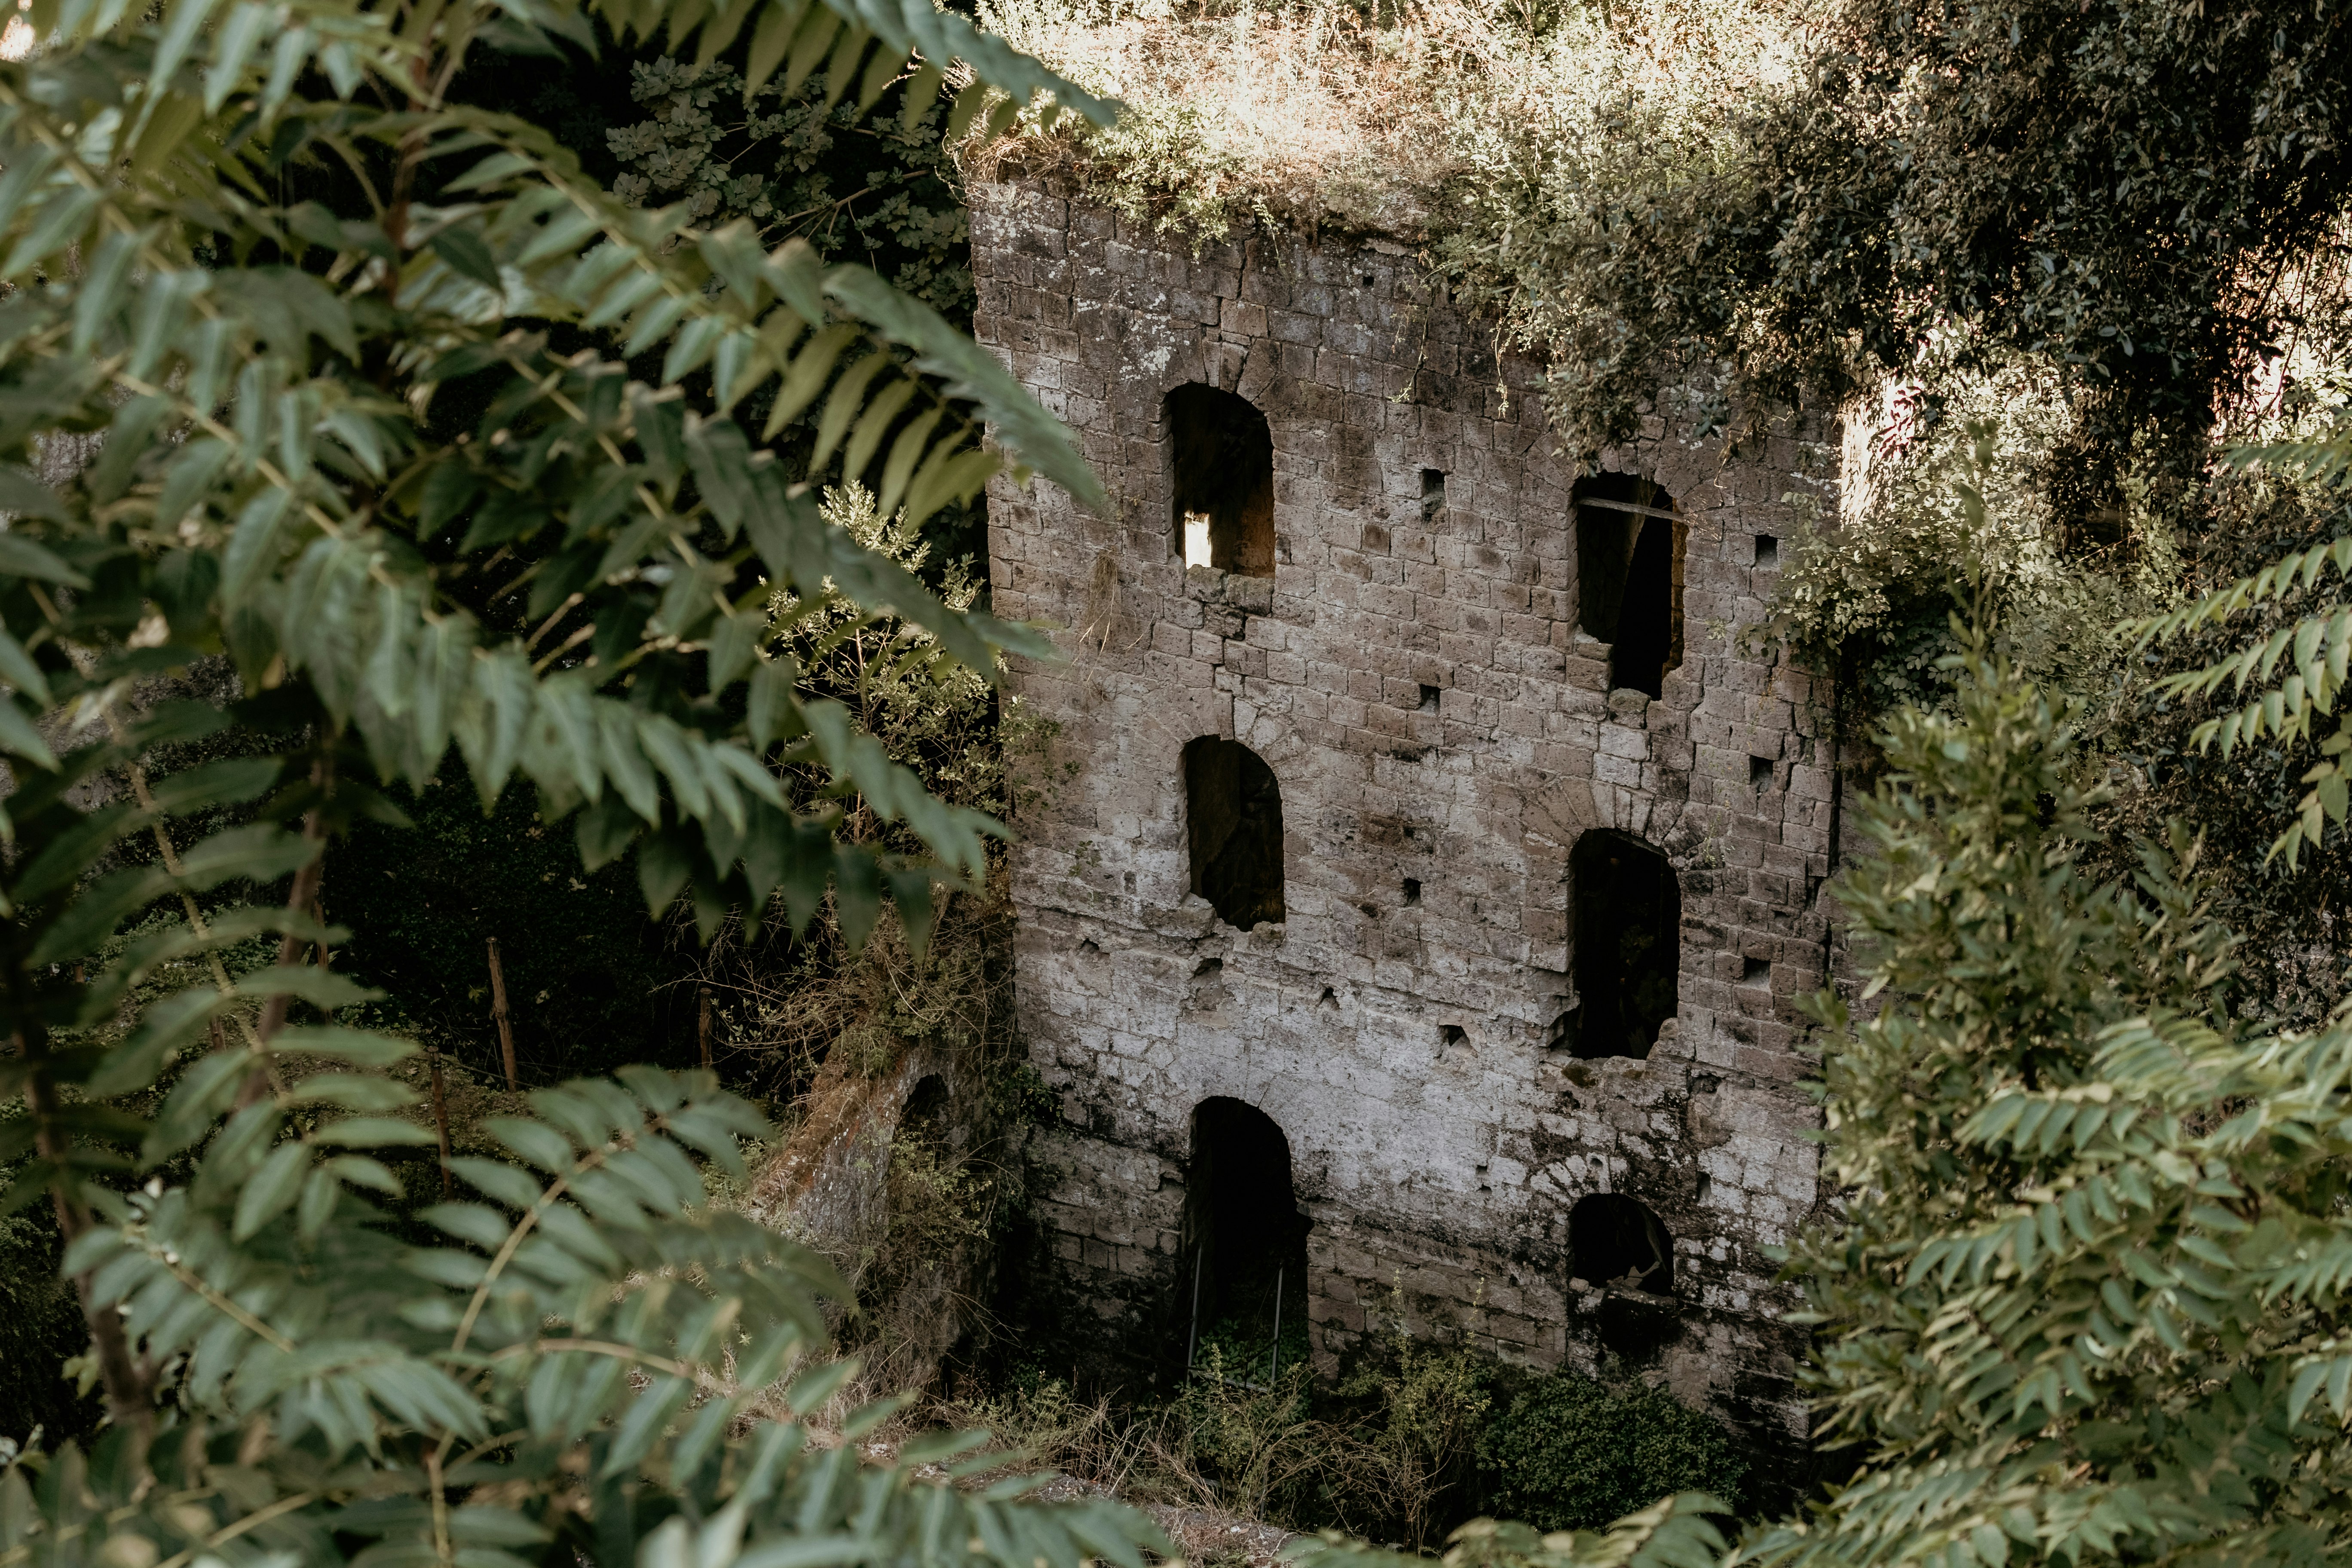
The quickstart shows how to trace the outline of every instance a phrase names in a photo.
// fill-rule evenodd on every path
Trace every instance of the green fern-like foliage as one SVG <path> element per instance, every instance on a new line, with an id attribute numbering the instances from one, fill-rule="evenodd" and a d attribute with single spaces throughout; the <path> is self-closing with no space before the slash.
<path id="1" fill-rule="evenodd" d="M 843 1292 L 829 1264 L 749 1220 L 704 1209 L 703 1162 L 736 1169 L 736 1139 L 765 1131 L 762 1121 L 704 1075 L 640 1069 L 534 1093 L 530 1114 L 489 1128 L 509 1158 L 449 1161 L 467 1194 L 421 1212 L 440 1246 L 396 1239 L 360 1193 L 399 1184 L 370 1151 L 433 1137 L 396 1116 L 397 1088 L 362 1070 L 407 1048 L 396 1042 L 321 1029 L 299 1042 L 306 1057 L 341 1066 L 297 1078 L 219 1121 L 204 1109 L 237 1071 L 191 1071 L 172 1092 L 162 1123 L 202 1131 L 201 1152 L 186 1183 L 89 1194 L 92 1215 L 68 1257 L 94 1308 L 118 1312 L 128 1331 L 122 1376 L 170 1383 L 179 1415 L 117 1425 L 88 1458 L 71 1447 L 0 1473 L 0 1554 L 20 1563 L 341 1563 L 482 1565 L 594 1563 L 1078 1564 L 1095 1557 L 1137 1568 L 1157 1535 L 1138 1517 L 1106 1502 L 1053 1509 L 953 1485 L 956 1463 L 980 1434 L 918 1441 L 887 1466 L 865 1461 L 855 1440 L 898 1407 L 894 1401 L 851 1411 L 837 1424 L 849 1444 L 815 1447 L 799 1416 L 825 1410 L 855 1364 L 828 1361 L 820 1298 Z"/>
<path id="2" fill-rule="evenodd" d="M 1816 1378 L 1822 1436 L 1860 1454 L 1861 1467 L 1807 1517 L 1753 1531 L 1740 1556 L 1776 1563 L 2295 1563 L 2341 1551 L 2352 1510 L 2346 1435 L 2352 1367 L 2340 1338 L 2352 1254 L 2343 1175 L 2352 1153 L 2352 1016 L 2310 1036 L 2272 1034 L 2232 991 L 2231 936 L 2210 918 L 2198 889 L 2191 835 L 2142 847 L 2131 885 L 2100 884 L 2080 868 L 2101 800 L 2099 759 L 2083 744 L 2073 706 L 2039 691 L 1978 635 L 1964 638 L 1952 712 L 1897 714 L 1883 740 L 1891 772 L 1861 817 L 1870 845 L 1841 890 L 1868 965 L 1866 1019 L 1827 1005 L 1825 1178 L 1848 1195 L 1840 1216 L 1801 1234 L 1788 1262 L 1823 1334 Z"/>
<path id="3" fill-rule="evenodd" d="M 504 1157 L 430 1160 L 436 1135 L 399 1072 L 411 1044 L 335 1021 L 371 994 L 326 966 L 321 868 L 356 816 L 398 817 L 380 785 L 423 786 L 455 750 L 487 805 L 520 780 L 594 865 L 632 853 L 649 905 L 803 922 L 828 898 L 855 941 L 891 901 L 918 930 L 932 887 L 981 875 L 991 819 L 934 797 L 838 704 L 807 693 L 768 609 L 778 592 L 919 628 L 981 680 L 1034 637 L 934 597 L 908 571 L 821 517 L 816 498 L 760 449 L 781 422 L 817 410 L 817 454 L 917 523 L 1013 462 L 1099 500 L 1065 434 L 975 345 L 871 273 L 614 200 L 534 125 L 444 99 L 468 51 L 593 37 L 571 0 L 166 0 L 154 6 L 68 0 L 27 13 L 36 47 L 0 69 L 0 1007 L 11 1042 L 0 1084 L 24 1109 L 0 1123 L 9 1208 L 50 1205 L 90 1337 L 79 1371 L 103 1390 L 108 1427 L 93 1446 L 17 1456 L 0 1477 L 0 1563 L 465 1564 L 1128 1564 L 1159 1539 L 1139 1518 L 1102 1503 L 1051 1508 L 956 1484 L 962 1436 L 874 1461 L 856 1442 L 887 1409 L 833 1410 L 850 1369 L 827 1360 L 828 1268 L 776 1234 L 706 1206 L 706 1179 L 765 1123 L 707 1077 L 644 1070 L 544 1090 L 488 1131 Z M 743 37 L 750 72 L 863 104 L 910 71 L 909 99 L 970 72 L 950 116 L 1033 105 L 1110 112 L 953 16 L 919 5 L 658 2 L 604 8 L 613 29 L 714 53 Z M 290 161 L 341 169 L 349 201 L 282 205 Z M 846 799 L 899 829 L 887 852 L 836 832 Z M 436 394 L 462 377 L 477 419 L 436 419 Z"/>
<path id="4" fill-rule="evenodd" d="M 2352 749 L 2352 715 L 2336 712 L 2352 667 L 2352 604 L 2324 602 L 2210 665 L 2168 678 L 2158 685 L 2164 695 L 2206 700 L 2225 689 L 2237 706 L 2199 724 L 2191 738 L 2201 748 L 2218 747 L 2222 755 L 2267 737 L 2282 746 L 2305 741 L 2333 717 L 2336 727 L 2320 742 L 2321 759 L 2302 778 L 2309 789 L 2268 853 L 2295 867 L 2304 845 L 2317 845 L 2329 822 L 2341 826 L 2352 808 L 2352 773 L 2345 760 Z M 2225 624 L 2233 616 L 2271 605 L 2319 599 L 2325 578 L 2352 578 L 2352 534 L 2296 552 L 2165 615 L 2135 622 L 2125 629 L 2148 646 Z M 2231 455 L 2236 465 L 2336 489 L 2352 479 L 2352 431 L 2324 438 L 2242 450 Z"/>

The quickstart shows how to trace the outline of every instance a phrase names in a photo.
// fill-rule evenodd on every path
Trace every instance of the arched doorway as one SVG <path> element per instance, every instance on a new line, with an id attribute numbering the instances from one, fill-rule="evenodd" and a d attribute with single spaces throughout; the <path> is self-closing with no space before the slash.
<path id="1" fill-rule="evenodd" d="M 1563 1019 L 1557 1041 L 1580 1058 L 1647 1058 L 1665 1021 L 1678 1010 L 1680 906 L 1678 885 L 1672 866 L 1659 850 L 1631 835 L 1611 829 L 1592 829 L 1580 836 L 1570 854 L 1571 895 L 1574 906 L 1574 975 L 1580 1004 L 1571 1021 Z"/>
<path id="2" fill-rule="evenodd" d="M 1187 562 L 1247 575 L 1272 576 L 1275 571 L 1273 450 L 1267 420 L 1257 408 L 1241 396 L 1207 384 L 1189 384 L 1171 390 L 1162 411 L 1171 450 L 1175 545 Z"/>
<path id="3" fill-rule="evenodd" d="M 1226 1376 L 1255 1381 L 1304 1360 L 1307 1350 L 1307 1265 L 1305 1241 L 1310 1224 L 1295 1199 L 1289 1143 L 1280 1126 L 1261 1110 L 1238 1100 L 1216 1096 L 1200 1102 L 1193 1114 L 1185 1215 L 1185 1267 L 1179 1280 L 1187 1364 L 1195 1364 L 1204 1346 L 1214 1351 Z"/>
<path id="4" fill-rule="evenodd" d="M 913 1138 L 944 1149 L 953 1139 L 949 1117 L 950 1093 L 945 1079 L 939 1073 L 925 1074 L 911 1089 L 899 1118 L 898 1133 L 901 1138 Z"/>
<path id="5" fill-rule="evenodd" d="M 1250 749 L 1237 742 L 1206 735 L 1187 742 L 1182 754 L 1192 891 L 1207 900 L 1225 923 L 1246 931 L 1260 923 L 1280 924 L 1285 919 L 1282 810 L 1279 787 L 1272 770 Z"/>

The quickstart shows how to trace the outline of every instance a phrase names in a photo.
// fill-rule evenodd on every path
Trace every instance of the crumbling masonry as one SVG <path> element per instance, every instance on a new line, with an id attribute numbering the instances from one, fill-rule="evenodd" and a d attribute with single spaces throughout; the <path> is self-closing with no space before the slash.
<path id="1" fill-rule="evenodd" d="M 1751 458 L 1651 433 L 1586 476 L 1553 452 L 1530 363 L 1503 359 L 1399 247 L 1255 238 L 1202 251 L 1025 182 L 975 193 L 979 335 L 1077 436 L 1115 502 L 1098 517 L 1045 484 L 991 495 L 991 569 L 998 614 L 1058 623 L 1063 664 L 1021 666 L 1013 684 L 1067 767 L 1017 826 L 1021 1025 L 1063 1115 L 1037 1149 L 1050 1171 L 1031 1334 L 1109 1373 L 1146 1380 L 1181 1367 L 1202 1329 L 1284 1300 L 1327 1373 L 1395 1325 L 1451 1328 L 1526 1364 L 1632 1368 L 1789 1456 L 1803 1437 L 1788 1305 L 1767 1255 L 1820 1201 L 1797 997 L 1822 983 L 1829 952 L 1821 893 L 1837 837 L 1824 689 L 1736 636 L 1760 620 L 1795 505 L 1835 509 L 1835 447 L 1782 437 Z"/>

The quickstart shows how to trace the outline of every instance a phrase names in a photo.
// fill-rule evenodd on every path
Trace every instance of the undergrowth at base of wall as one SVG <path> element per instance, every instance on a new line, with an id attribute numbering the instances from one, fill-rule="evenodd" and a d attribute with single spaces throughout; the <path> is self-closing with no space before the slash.
<path id="1" fill-rule="evenodd" d="M 1171 1397 L 1135 1406 L 1078 1397 L 1060 1377 L 1014 1372 L 992 1393 L 964 1392 L 931 1412 L 939 1423 L 987 1427 L 1004 1446 L 1136 1503 L 1212 1510 L 1304 1532 L 1336 1529 L 1413 1549 L 1433 1548 L 1455 1527 L 1480 1515 L 1521 1519 L 1547 1530 L 1596 1529 L 1678 1490 L 1707 1490 L 1747 1513 L 1759 1503 L 1741 1440 L 1718 1422 L 1616 1368 L 1597 1378 L 1569 1371 L 1543 1374 L 1487 1361 L 1465 1347 L 1403 1343 L 1338 1383 L 1318 1383 L 1303 1362 L 1290 1362 L 1267 1380 L 1267 1346 L 1234 1347 L 1207 1335 L 1192 1373 Z"/>

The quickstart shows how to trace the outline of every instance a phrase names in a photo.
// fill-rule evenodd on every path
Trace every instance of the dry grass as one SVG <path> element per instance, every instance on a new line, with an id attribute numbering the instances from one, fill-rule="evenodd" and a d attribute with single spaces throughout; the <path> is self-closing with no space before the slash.
<path id="1" fill-rule="evenodd" d="M 731 922 L 707 946 L 697 946 L 690 912 L 676 916 L 675 945 L 695 972 L 678 984 L 706 989 L 714 1004 L 713 1056 L 730 1083 L 768 1096 L 786 1121 L 820 1065 L 837 1052 L 848 1051 L 860 1070 L 878 1074 L 894 1062 L 903 1039 L 937 1039 L 957 1049 L 1004 1049 L 1009 1020 L 1005 963 L 1013 916 L 1002 865 L 978 894 L 940 890 L 924 952 L 914 952 L 899 921 L 887 910 L 859 950 L 848 948 L 829 909 L 796 941 L 772 924 L 749 942 Z"/>
<path id="2" fill-rule="evenodd" d="M 966 157 L 966 173 L 984 181 L 1009 170 L 1069 172 L 1128 214 L 1214 240 L 1254 218 L 1420 237 L 1443 223 L 1449 185 L 1512 176 L 1503 144 L 1603 133 L 1599 120 L 1627 102 L 1670 103 L 1702 124 L 1719 124 L 1760 89 L 1789 77 L 1799 39 L 1796 22 L 1772 0 L 1640 0 L 1597 8 L 1548 0 L 1294 0 L 1264 5 L 1178 6 L 1166 0 L 981 0 L 988 26 L 1093 90 L 1119 98 L 1128 110 L 1118 128 L 1080 136 L 1022 128 Z"/>

